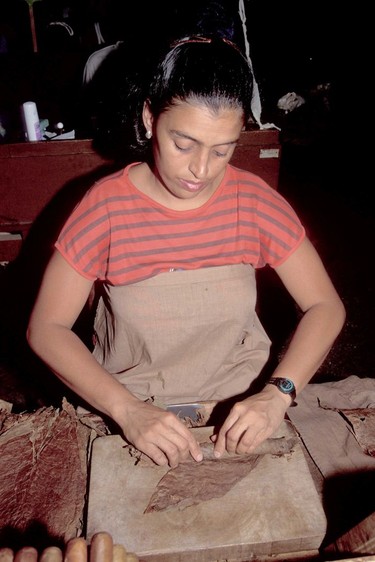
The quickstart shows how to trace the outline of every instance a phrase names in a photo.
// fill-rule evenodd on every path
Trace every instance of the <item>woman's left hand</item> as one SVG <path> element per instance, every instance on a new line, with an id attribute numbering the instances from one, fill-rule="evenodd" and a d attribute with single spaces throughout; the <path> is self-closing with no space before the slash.
<path id="1" fill-rule="evenodd" d="M 286 410 L 289 404 L 290 398 L 281 394 L 279 390 L 274 387 L 267 385 L 261 392 L 236 403 L 232 408 L 230 412 L 219 431 L 212 439 L 215 443 L 215 456 L 220 457 L 226 449 L 227 453 L 246 454 L 253 452 L 256 447 L 266 439 L 270 437 L 279 427 L 284 419 Z"/>

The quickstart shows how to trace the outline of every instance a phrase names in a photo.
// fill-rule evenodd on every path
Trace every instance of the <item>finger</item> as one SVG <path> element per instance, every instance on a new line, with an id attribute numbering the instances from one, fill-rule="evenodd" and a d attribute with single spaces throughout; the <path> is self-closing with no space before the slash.
<path id="1" fill-rule="evenodd" d="M 26 546 L 17 551 L 15 555 L 14 560 L 16 562 L 37 562 L 38 558 L 38 552 L 36 548 L 30 546 Z"/>
<path id="2" fill-rule="evenodd" d="M 126 562 L 139 562 L 139 560 L 138 556 L 134 553 L 127 553 L 126 558 Z"/>
<path id="3" fill-rule="evenodd" d="M 183 440 L 178 440 L 177 446 L 177 450 L 172 452 L 168 455 L 170 462 L 177 463 L 187 459 L 189 455 L 197 462 L 201 462 L 203 459 L 203 454 L 201 448 L 199 444 L 192 434 L 189 432 L 187 439 L 183 438 Z M 176 444 L 175 442 L 172 444 Z"/>
<path id="4" fill-rule="evenodd" d="M 0 562 L 13 562 L 14 558 L 14 553 L 12 549 L 7 547 L 2 547 L 4 548 L 0 548 Z"/>
<path id="5" fill-rule="evenodd" d="M 164 452 L 168 459 L 168 463 L 171 468 L 176 468 L 180 462 L 184 460 L 188 457 L 189 451 L 188 445 L 187 441 L 179 437 L 173 436 L 173 441 L 166 440 L 163 444 Z M 178 442 L 176 445 L 176 441 Z"/>
<path id="6" fill-rule="evenodd" d="M 203 456 L 198 443 L 189 429 L 178 419 L 176 415 L 169 412 L 163 413 L 163 417 L 158 420 L 158 427 L 155 423 L 147 432 L 143 432 L 142 439 L 138 441 L 137 447 L 150 457 L 154 462 L 160 466 L 168 464 L 173 468 L 177 467 L 180 462 L 187 459 L 190 453 L 194 459 L 198 461 L 202 460 Z"/>
<path id="7" fill-rule="evenodd" d="M 64 557 L 64 562 L 87 562 L 87 546 L 86 542 L 84 538 L 80 537 L 81 538 L 74 538 L 69 540 L 66 546 Z"/>
<path id="8" fill-rule="evenodd" d="M 126 550 L 124 546 L 119 544 L 115 544 L 114 546 L 113 544 L 113 562 L 126 562 L 127 558 L 127 554 Z"/>
<path id="9" fill-rule="evenodd" d="M 254 451 L 262 443 L 263 443 L 268 436 L 268 432 L 264 431 L 260 431 L 254 434 L 253 427 L 244 432 L 239 441 L 236 452 L 239 454 L 250 453 Z"/>
<path id="10" fill-rule="evenodd" d="M 227 448 L 227 433 L 233 426 L 238 420 L 238 416 L 231 412 L 223 424 L 218 433 L 216 437 L 215 442 L 214 453 L 215 457 L 220 457 L 224 452 Z"/>
<path id="11" fill-rule="evenodd" d="M 200 446 L 198 442 L 194 437 L 190 431 L 189 432 L 189 441 L 188 439 L 189 446 L 189 450 L 190 454 L 193 458 L 195 461 L 200 462 L 203 460 L 203 454 Z"/>
<path id="12" fill-rule="evenodd" d="M 191 455 L 198 463 L 204 458 L 199 444 L 189 429 L 184 426 L 178 419 L 178 423 L 173 427 L 171 431 L 161 437 L 164 439 L 157 444 L 163 451 L 166 456 L 167 456 L 169 465 L 174 468 L 182 461 L 187 459 Z"/>
<path id="13" fill-rule="evenodd" d="M 200 446 L 198 442 L 194 437 L 191 431 L 175 416 L 175 420 L 178 422 L 173 424 L 173 429 L 176 435 L 172 434 L 168 436 L 171 440 L 177 447 L 179 452 L 179 460 L 184 460 L 189 457 L 189 453 L 198 463 L 203 459 L 203 455 Z"/>
<path id="14" fill-rule="evenodd" d="M 246 427 L 242 429 L 238 424 L 238 427 L 233 427 L 227 432 L 226 437 L 226 448 L 227 452 L 232 454 L 235 453 L 239 453 L 238 448 L 240 443 L 243 436 L 246 431 Z"/>
<path id="15" fill-rule="evenodd" d="M 203 454 L 199 444 L 196 442 L 190 449 L 190 453 L 193 458 L 196 462 L 201 462 L 203 459 Z"/>
<path id="16" fill-rule="evenodd" d="M 59 548 L 55 546 L 51 546 L 44 549 L 40 557 L 39 562 L 62 562 L 63 560 L 63 554 L 60 548 Z"/>
<path id="17" fill-rule="evenodd" d="M 100 532 L 95 534 L 94 534 L 91 540 L 90 551 L 90 562 L 112 562 L 113 554 L 113 542 L 112 538 L 110 534 L 106 532 Z"/>
<path id="18" fill-rule="evenodd" d="M 158 446 L 151 443 L 148 444 L 143 448 L 142 449 L 145 454 L 156 464 L 159 466 L 164 466 L 168 464 L 168 459 L 166 455 L 164 453 Z"/>
<path id="19" fill-rule="evenodd" d="M 218 433 L 214 448 L 214 455 L 216 458 L 220 458 L 223 454 L 226 449 L 226 443 L 225 434 L 223 431 L 220 435 L 220 432 Z"/>

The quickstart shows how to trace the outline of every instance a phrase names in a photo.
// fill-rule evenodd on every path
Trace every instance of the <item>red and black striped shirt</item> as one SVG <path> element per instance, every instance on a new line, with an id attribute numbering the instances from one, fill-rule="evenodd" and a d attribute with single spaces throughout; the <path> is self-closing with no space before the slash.
<path id="1" fill-rule="evenodd" d="M 184 211 L 170 210 L 146 196 L 131 183 L 128 176 L 129 167 L 94 184 L 77 206 L 63 228 L 55 246 L 70 264 L 82 275 L 91 280 L 99 279 L 114 285 L 123 285 L 140 281 L 163 272 L 179 269 L 191 269 L 243 263 L 259 268 L 268 264 L 272 267 L 279 265 L 298 247 L 305 235 L 305 230 L 295 212 L 286 200 L 260 178 L 251 173 L 228 165 L 224 178 L 213 196 L 200 208 Z"/>

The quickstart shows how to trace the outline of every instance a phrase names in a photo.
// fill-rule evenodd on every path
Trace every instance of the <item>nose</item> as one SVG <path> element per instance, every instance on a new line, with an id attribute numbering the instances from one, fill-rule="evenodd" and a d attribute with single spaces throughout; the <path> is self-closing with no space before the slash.
<path id="1" fill-rule="evenodd" d="M 189 171 L 193 174 L 195 178 L 199 179 L 203 179 L 208 176 L 209 162 L 209 153 L 204 150 L 200 150 L 195 152 L 191 159 L 189 163 Z"/>

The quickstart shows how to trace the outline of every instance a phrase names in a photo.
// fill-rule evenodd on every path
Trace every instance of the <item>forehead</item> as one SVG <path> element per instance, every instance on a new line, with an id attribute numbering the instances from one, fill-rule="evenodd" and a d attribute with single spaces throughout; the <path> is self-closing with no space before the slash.
<path id="1" fill-rule="evenodd" d="M 199 140 L 209 137 L 217 140 L 216 144 L 232 142 L 236 141 L 243 127 L 243 110 L 235 108 L 223 107 L 217 109 L 213 109 L 204 103 L 187 101 L 181 102 L 179 102 L 171 106 L 159 116 L 160 125 L 172 132 L 176 132 L 194 139 Z"/>

